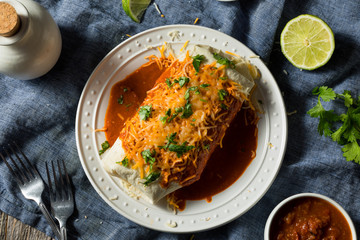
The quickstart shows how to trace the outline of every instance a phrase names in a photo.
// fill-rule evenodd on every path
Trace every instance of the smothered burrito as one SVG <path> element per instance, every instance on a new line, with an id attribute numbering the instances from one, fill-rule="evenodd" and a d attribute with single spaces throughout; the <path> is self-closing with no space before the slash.
<path id="1" fill-rule="evenodd" d="M 202 173 L 212 153 L 218 146 L 222 147 L 222 140 L 227 129 L 236 115 L 242 108 L 245 103 L 247 107 L 252 107 L 251 95 L 255 87 L 255 79 L 260 77 L 256 67 L 252 65 L 245 59 L 235 54 L 225 53 L 207 46 L 194 45 L 177 58 L 169 46 L 165 45 L 159 48 L 161 57 L 153 55 L 148 57 L 149 62 L 156 62 L 158 68 L 162 69 L 162 73 L 151 90 L 147 91 L 146 96 L 134 115 L 126 120 L 116 140 L 109 150 L 105 152 L 102 162 L 105 170 L 111 175 L 119 178 L 148 201 L 155 203 L 170 193 L 182 187 L 187 186 L 200 179 Z"/>

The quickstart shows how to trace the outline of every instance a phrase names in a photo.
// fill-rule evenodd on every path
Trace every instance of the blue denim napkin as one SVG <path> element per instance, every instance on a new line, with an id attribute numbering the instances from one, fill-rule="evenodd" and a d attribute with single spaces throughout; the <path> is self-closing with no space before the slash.
<path id="1" fill-rule="evenodd" d="M 198 25 L 209 27 L 225 33 L 237 39 L 249 47 L 265 61 L 283 93 L 286 106 L 288 112 L 297 111 L 295 115 L 288 116 L 289 132 L 287 151 L 280 171 L 275 181 L 264 197 L 249 211 L 232 222 L 213 230 L 194 234 L 196 239 L 262 239 L 266 220 L 273 208 L 281 201 L 291 195 L 303 192 L 312 192 L 324 194 L 334 199 L 347 210 L 360 234 L 360 165 L 345 160 L 339 146 L 330 139 L 319 136 L 316 130 L 318 120 L 311 118 L 305 113 L 316 104 L 316 97 L 312 96 L 311 91 L 315 86 L 326 85 L 340 92 L 348 88 L 356 95 L 360 95 L 360 3 L 356 0 L 341 1 L 331 0 L 296 1 L 274 0 L 245 0 L 230 2 L 221 2 L 213 0 L 155 0 L 166 17 L 161 18 L 153 5 L 148 8 L 141 24 L 134 23 L 123 12 L 120 0 L 103 1 L 99 0 L 36 0 L 43 6 L 48 9 L 60 28 L 63 41 L 63 49 L 59 60 L 53 69 L 43 77 L 28 81 L 20 81 L 0 74 L 0 145 L 3 146 L 11 140 L 15 140 L 23 149 L 39 170 L 41 175 L 45 177 L 45 161 L 60 159 L 65 160 L 75 188 L 76 211 L 68 222 L 68 233 L 72 239 L 189 239 L 193 234 L 180 235 L 159 232 L 147 229 L 128 220 L 116 212 L 103 201 L 90 184 L 81 166 L 76 149 L 75 136 L 75 118 L 78 101 L 84 85 L 95 67 L 110 50 L 127 38 L 126 34 L 132 35 L 154 27 L 170 24 L 191 24 L 199 17 Z M 336 43 L 336 49 L 330 61 L 323 67 L 314 71 L 301 71 L 290 64 L 280 52 L 279 37 L 282 29 L 289 20 L 303 13 L 316 15 L 325 20 L 334 31 Z M 4 163 L 0 160 L 0 209 L 9 214 L 53 237 L 53 233 L 34 203 L 24 199 Z"/>

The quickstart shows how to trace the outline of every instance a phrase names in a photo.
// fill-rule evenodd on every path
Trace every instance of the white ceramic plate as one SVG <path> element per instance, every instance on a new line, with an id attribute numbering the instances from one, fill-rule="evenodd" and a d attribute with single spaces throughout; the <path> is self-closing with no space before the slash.
<path id="1" fill-rule="evenodd" d="M 125 217 L 139 224 L 149 228 L 161 231 L 182 233 L 206 230 L 219 226 L 237 218 L 243 214 L 256 204 L 266 192 L 274 180 L 281 165 L 285 150 L 287 139 L 287 118 L 282 97 L 275 80 L 263 62 L 247 47 L 235 39 L 223 33 L 208 28 L 192 25 L 169 25 L 148 30 L 132 37 L 115 47 L 98 65 L 90 77 L 84 89 L 79 102 L 76 120 L 76 137 L 78 152 L 85 173 L 98 194 L 113 208 Z M 124 78 L 146 62 L 144 57 L 153 54 L 158 54 L 156 48 L 151 49 L 149 46 L 157 47 L 162 45 L 165 41 L 172 43 L 175 52 L 182 47 L 188 39 L 190 44 L 198 44 L 209 45 L 215 48 L 236 53 L 248 59 L 259 68 L 262 76 L 258 83 L 257 98 L 262 101 L 265 112 L 261 117 L 258 127 L 258 142 L 257 155 L 243 175 L 229 188 L 213 197 L 211 204 L 204 201 L 187 201 L 186 209 L 176 215 L 167 209 L 164 202 L 154 205 L 130 197 L 123 192 L 117 180 L 109 176 L 102 168 L 98 151 L 105 138 L 104 133 L 94 133 L 94 129 L 102 128 L 111 88 L 117 82 Z M 179 31 L 178 38 L 171 38 L 168 34 L 173 31 Z"/>

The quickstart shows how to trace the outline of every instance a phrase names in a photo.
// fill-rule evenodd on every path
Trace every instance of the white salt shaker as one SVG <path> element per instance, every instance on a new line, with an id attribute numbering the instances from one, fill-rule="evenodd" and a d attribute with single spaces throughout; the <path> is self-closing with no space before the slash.
<path id="1" fill-rule="evenodd" d="M 4 74 L 17 79 L 26 80 L 37 78 L 47 73 L 56 63 L 60 55 L 62 44 L 59 28 L 47 10 L 37 3 L 31 0 L 0 0 L 0 73 Z"/>

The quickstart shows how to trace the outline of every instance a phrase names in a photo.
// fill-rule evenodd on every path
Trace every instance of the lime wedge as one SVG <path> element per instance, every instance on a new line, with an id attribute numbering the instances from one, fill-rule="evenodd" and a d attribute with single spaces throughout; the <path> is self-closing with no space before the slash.
<path id="1" fill-rule="evenodd" d="M 144 12 L 147 8 L 151 1 L 152 0 L 122 0 L 122 6 L 126 14 L 134 21 L 139 23 L 142 16 Z"/>
<path id="2" fill-rule="evenodd" d="M 285 56 L 295 67 L 308 70 L 313 70 L 322 66 L 328 62 L 335 48 L 335 42 L 333 33 L 331 29 L 324 21 L 317 17 L 312 15 L 305 14 L 297 17 L 289 21 L 286 25 L 281 34 L 280 41 L 282 51 Z"/>

